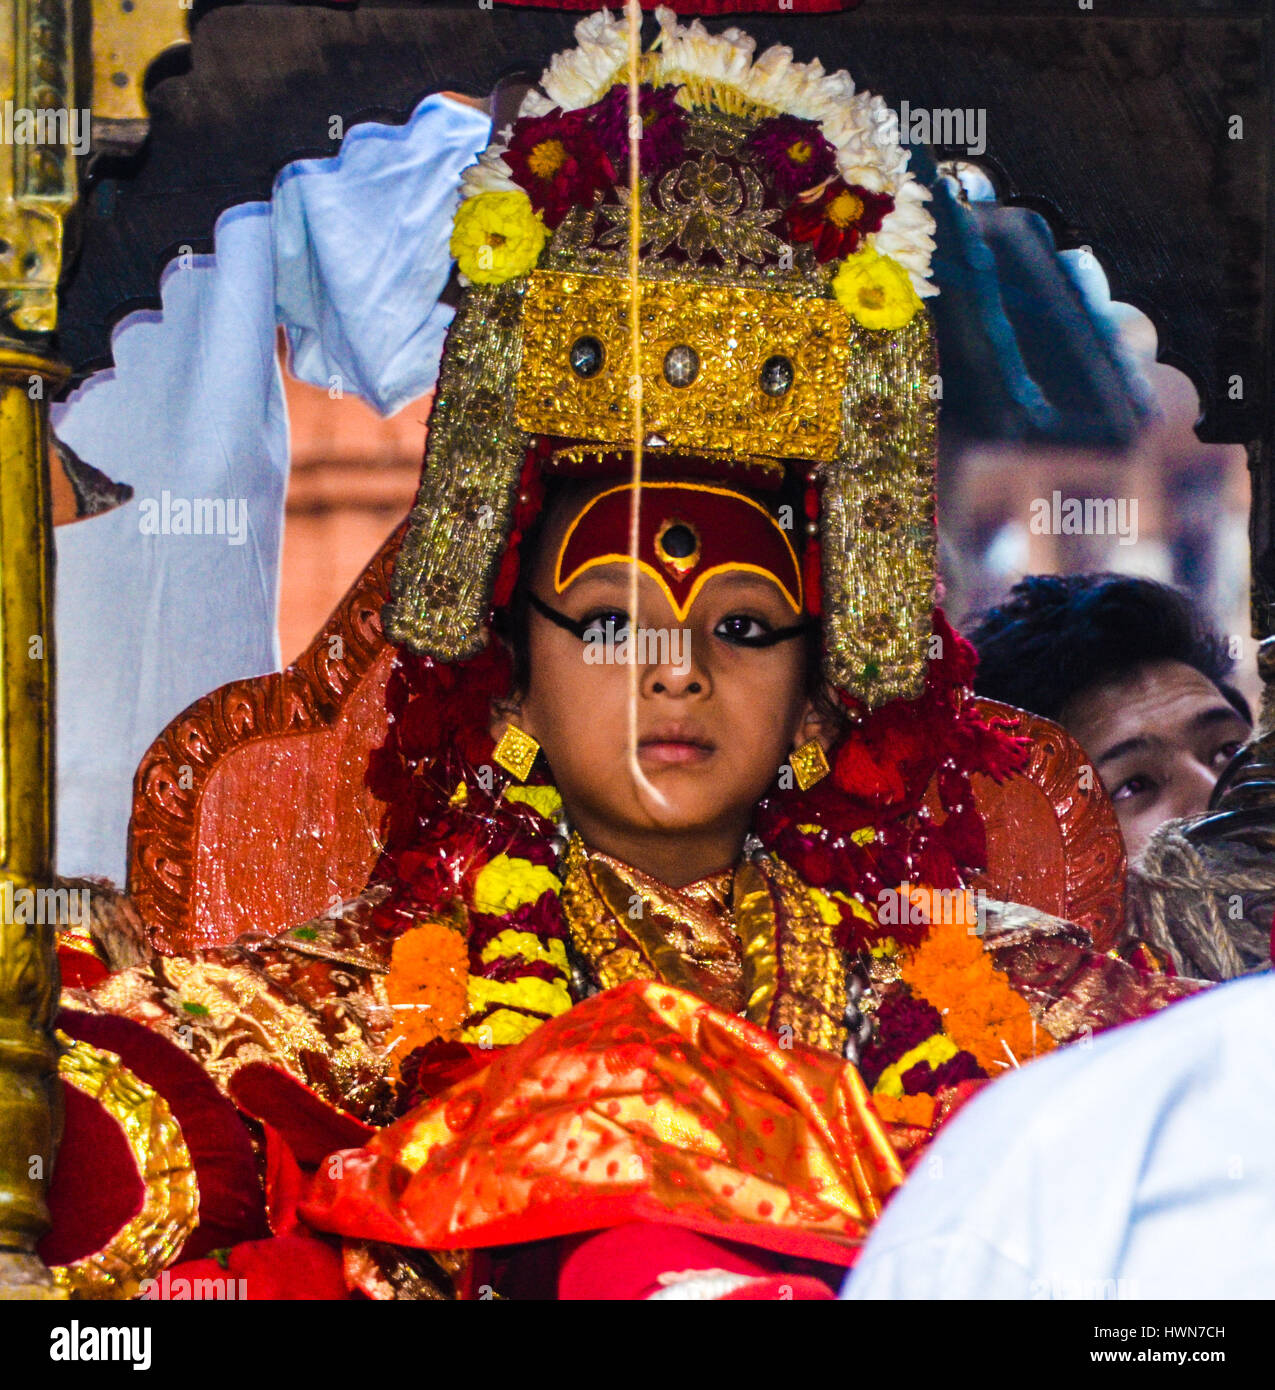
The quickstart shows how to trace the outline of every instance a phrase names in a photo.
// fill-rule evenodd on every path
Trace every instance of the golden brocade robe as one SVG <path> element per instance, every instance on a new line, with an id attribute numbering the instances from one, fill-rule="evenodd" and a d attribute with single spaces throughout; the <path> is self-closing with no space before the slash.
<path id="1" fill-rule="evenodd" d="M 394 1017 L 386 991 L 393 941 L 369 922 L 375 890 L 347 916 L 189 957 L 153 957 L 88 989 L 64 991 L 71 1008 L 128 1016 L 185 1048 L 232 1100 L 235 1075 L 251 1063 L 280 1069 L 340 1111 L 381 1129 L 365 1148 L 344 1153 L 339 1180 L 321 1174 L 303 1213 L 313 1226 L 359 1241 L 444 1250 L 536 1239 L 633 1220 L 668 1221 L 788 1254 L 846 1264 L 951 1102 L 940 1100 L 927 1124 L 884 1123 L 856 1068 L 842 1058 L 853 1020 L 862 1030 L 883 972 L 869 956 L 848 963 L 834 943 L 835 907 L 775 856 L 758 854 L 731 870 L 675 891 L 609 856 L 587 850 L 577 837 L 567 848 L 562 901 L 570 937 L 575 1006 L 516 1045 L 473 1060 L 483 1068 L 402 1115 L 391 1052 Z M 1061 1040 L 1147 1011 L 1187 990 L 1141 980 L 1122 962 L 1092 953 L 1075 927 L 1030 915 L 985 942 L 1045 1030 Z"/>

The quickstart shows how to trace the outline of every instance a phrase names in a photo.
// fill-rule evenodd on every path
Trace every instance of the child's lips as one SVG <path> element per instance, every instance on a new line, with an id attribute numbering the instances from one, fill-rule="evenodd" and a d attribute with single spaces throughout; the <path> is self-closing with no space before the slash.
<path id="1" fill-rule="evenodd" d="M 639 739 L 639 757 L 645 762 L 667 766 L 687 766 L 705 762 L 713 756 L 716 747 L 710 741 L 694 734 L 677 731 L 661 731 Z"/>

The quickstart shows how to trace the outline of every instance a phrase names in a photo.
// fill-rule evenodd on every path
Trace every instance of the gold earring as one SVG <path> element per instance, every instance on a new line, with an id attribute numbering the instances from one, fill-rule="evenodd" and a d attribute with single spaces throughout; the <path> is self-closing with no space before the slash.
<path id="1" fill-rule="evenodd" d="M 493 760 L 507 771 L 519 783 L 525 782 L 540 751 L 540 745 L 534 738 L 510 722 L 506 727 L 493 752 Z"/>
<path id="2" fill-rule="evenodd" d="M 830 768 L 822 746 L 818 740 L 812 738 L 792 753 L 790 761 L 798 786 L 803 792 L 808 790 L 829 774 Z"/>

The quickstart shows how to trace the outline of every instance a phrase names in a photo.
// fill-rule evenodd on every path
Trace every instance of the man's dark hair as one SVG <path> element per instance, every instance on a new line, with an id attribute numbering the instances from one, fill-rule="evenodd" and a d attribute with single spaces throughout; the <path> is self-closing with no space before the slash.
<path id="1" fill-rule="evenodd" d="M 1252 717 L 1245 698 L 1223 681 L 1235 665 L 1223 641 L 1182 592 L 1158 582 L 1122 575 L 1099 573 L 1093 574 L 1028 576 L 1013 587 L 1005 601 L 972 620 L 964 632 L 980 654 L 974 692 L 1056 721 L 1076 696 L 1092 687 L 1117 681 L 1145 662 L 1174 661 L 1192 667 L 1212 681 L 1232 706 L 1251 724 Z"/>

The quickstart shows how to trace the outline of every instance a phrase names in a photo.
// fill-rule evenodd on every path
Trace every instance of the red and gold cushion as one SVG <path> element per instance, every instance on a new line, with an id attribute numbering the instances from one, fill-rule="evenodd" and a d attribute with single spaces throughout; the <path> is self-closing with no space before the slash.
<path id="1" fill-rule="evenodd" d="M 234 1108 L 190 1057 L 172 1043 L 129 1019 L 63 1009 L 57 1022 L 65 1050 L 58 1066 L 67 1117 L 48 1195 L 54 1225 L 38 1249 L 60 1285 L 76 1298 L 128 1298 L 181 1254 L 189 1258 L 266 1233 L 263 1201 L 251 1139 Z"/>

